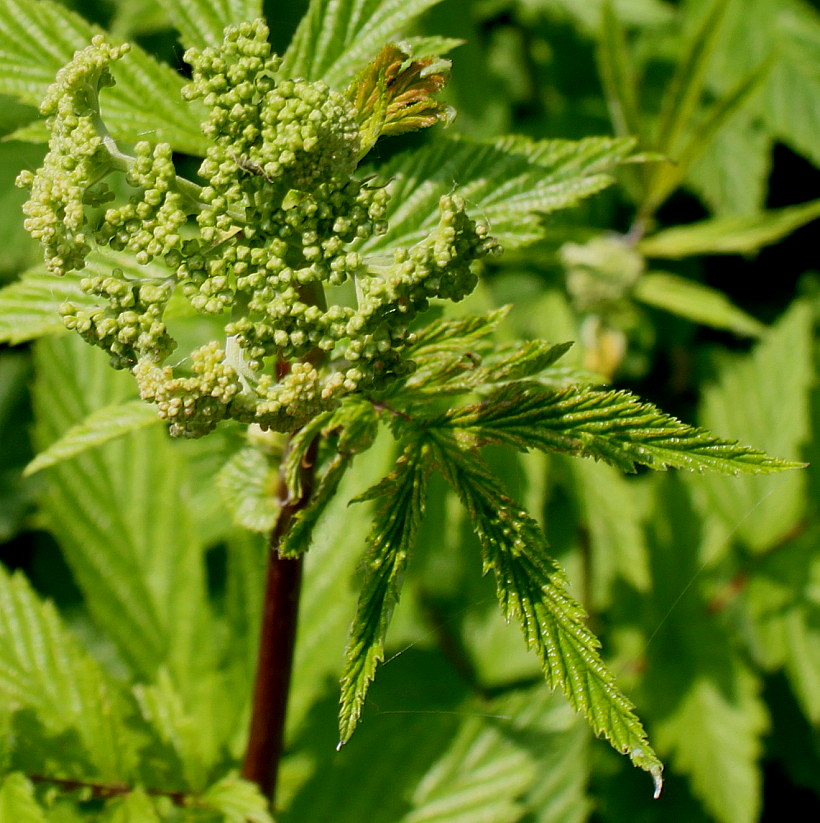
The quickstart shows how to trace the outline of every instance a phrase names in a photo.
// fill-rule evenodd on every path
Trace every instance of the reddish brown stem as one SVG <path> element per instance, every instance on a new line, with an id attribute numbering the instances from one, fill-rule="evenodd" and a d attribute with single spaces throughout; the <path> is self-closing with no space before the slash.
<path id="1" fill-rule="evenodd" d="M 51 777 L 44 775 L 27 773 L 27 777 L 33 783 L 46 783 L 56 786 L 65 791 L 74 791 L 83 790 L 88 791 L 94 799 L 107 799 L 126 795 L 134 791 L 135 786 L 124 784 L 108 784 L 82 780 Z M 148 788 L 144 788 L 145 793 L 152 796 L 169 798 L 174 804 L 182 806 L 191 798 L 183 792 Z"/>
<path id="2" fill-rule="evenodd" d="M 302 494 L 296 498 L 291 498 L 284 477 L 280 477 L 279 494 L 281 505 L 280 515 L 270 538 L 257 670 L 249 735 L 242 772 L 244 778 L 257 784 L 274 805 L 279 762 L 283 753 L 286 714 L 296 636 L 299 601 L 302 575 L 302 557 L 282 557 L 278 550 L 297 513 L 307 506 L 312 493 L 318 440 L 309 447 L 301 468 Z"/>

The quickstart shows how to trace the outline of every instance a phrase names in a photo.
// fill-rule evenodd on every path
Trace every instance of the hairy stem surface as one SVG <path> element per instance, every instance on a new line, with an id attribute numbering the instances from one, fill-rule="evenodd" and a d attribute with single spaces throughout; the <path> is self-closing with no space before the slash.
<path id="1" fill-rule="evenodd" d="M 278 520 L 270 538 L 257 670 L 248 743 L 241 775 L 246 779 L 255 782 L 274 805 L 278 768 L 283 750 L 287 706 L 296 636 L 302 575 L 303 557 L 282 557 L 278 550 L 296 514 L 308 504 L 312 493 L 318 440 L 314 440 L 307 452 L 301 468 L 302 480 L 302 495 L 291 499 L 284 475 L 280 476 L 278 493 L 282 506 Z"/>

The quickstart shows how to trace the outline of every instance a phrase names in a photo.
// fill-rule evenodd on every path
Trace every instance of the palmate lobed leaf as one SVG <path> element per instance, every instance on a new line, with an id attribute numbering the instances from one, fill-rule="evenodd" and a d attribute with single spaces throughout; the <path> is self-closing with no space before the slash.
<path id="1" fill-rule="evenodd" d="M 431 444 L 437 467 L 456 492 L 469 515 L 482 547 L 484 569 L 493 571 L 496 578 L 497 594 L 504 616 L 519 623 L 528 646 L 538 654 L 548 684 L 563 691 L 575 709 L 584 714 L 596 733 L 607 738 L 616 750 L 629 756 L 633 763 L 653 775 L 656 797 L 662 786 L 662 766 L 650 745 L 632 704 L 618 689 L 614 677 L 599 655 L 600 642 L 586 625 L 584 608 L 567 592 L 565 576 L 548 554 L 546 540 L 538 524 L 509 497 L 476 452 L 464 449 L 450 433 L 432 433 Z"/>
<path id="2" fill-rule="evenodd" d="M 442 138 L 413 152 L 403 154 L 378 169 L 379 177 L 389 177 L 392 196 L 387 216 L 389 227 L 387 232 L 368 241 L 363 247 L 367 252 L 378 251 L 396 245 L 411 245 L 422 239 L 437 223 L 439 197 L 456 189 L 469 205 L 471 214 L 487 222 L 494 237 L 506 248 L 527 245 L 543 236 L 542 215 L 573 206 L 614 182 L 610 172 L 633 153 L 633 139 L 589 138 L 581 141 L 555 140 L 534 141 L 521 137 L 507 137 L 490 142 L 477 142 L 464 139 Z"/>
<path id="3" fill-rule="evenodd" d="M 369 548 L 363 564 L 364 579 L 346 651 L 342 683 L 340 716 L 340 746 L 349 740 L 359 720 L 367 691 L 384 653 L 384 640 L 393 610 L 398 601 L 408 554 L 424 511 L 428 471 L 425 448 L 417 442 L 411 442 L 406 447 L 394 471 L 357 500 L 384 498 L 374 518 L 368 540 Z"/>
<path id="4" fill-rule="evenodd" d="M 634 472 L 636 464 L 662 470 L 668 467 L 717 471 L 727 474 L 762 474 L 802 467 L 802 463 L 774 458 L 757 449 L 719 438 L 707 431 L 687 425 L 625 391 L 607 391 L 573 387 L 561 390 L 550 390 L 531 383 L 504 387 L 486 402 L 454 409 L 429 422 L 432 429 L 451 429 L 480 443 L 508 445 L 523 451 L 534 449 L 567 453 L 604 460 L 628 472 Z"/>
<path id="5" fill-rule="evenodd" d="M 211 668 L 216 649 L 212 641 L 211 612 L 206 600 L 202 545 L 194 529 L 192 513 L 185 502 L 188 491 L 188 466 L 182 450 L 175 449 L 160 426 L 146 427 L 51 466 L 42 511 L 54 530 L 93 618 L 116 644 L 123 658 L 140 677 L 149 678 L 163 662 L 168 666 L 185 696 L 196 690 L 199 677 Z M 115 403 L 132 395 L 131 376 L 111 369 L 104 354 L 89 347 L 75 335 L 39 341 L 35 354 L 35 444 L 41 447 L 57 439 L 68 429 L 85 419 L 94 408 Z"/>

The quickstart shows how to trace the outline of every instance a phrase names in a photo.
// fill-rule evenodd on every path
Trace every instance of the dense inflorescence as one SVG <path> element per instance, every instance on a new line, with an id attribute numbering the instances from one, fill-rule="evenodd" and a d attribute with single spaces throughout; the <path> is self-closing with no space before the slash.
<path id="1" fill-rule="evenodd" d="M 204 105 L 209 113 L 201 128 L 210 145 L 198 171 L 204 186 L 177 176 L 169 144 L 140 142 L 126 155 L 108 134 L 99 114 L 98 92 L 112 81 L 108 66 L 128 50 L 97 37 L 63 69 L 43 104 L 52 134 L 49 154 L 37 174 L 22 174 L 18 182 L 32 190 L 26 209 L 28 231 L 43 242 L 47 267 L 56 274 L 81 269 L 93 245 L 128 252 L 151 274 L 134 281 L 115 268 L 109 276 L 83 279 L 83 290 L 101 299 L 96 307 L 63 306 L 65 324 L 108 352 L 115 367 L 132 369 L 144 398 L 155 402 L 175 435 L 200 436 L 226 418 L 283 431 L 294 430 L 350 392 L 375 390 L 414 368 L 403 355 L 414 319 L 435 297 L 459 301 L 476 286 L 472 264 L 497 248 L 484 227 L 470 220 L 458 195 L 442 197 L 438 227 L 414 247 L 395 249 L 391 258 L 369 259 L 356 250 L 373 234 L 385 231 L 389 188 L 373 179 L 354 176 L 363 151 L 359 127 L 362 117 L 346 97 L 322 83 L 281 76 L 279 58 L 271 53 L 264 22 L 256 21 L 227 28 L 222 45 L 185 53 L 194 73 L 183 95 Z M 176 345 L 163 320 L 165 308 L 174 292 L 183 294 L 195 311 L 221 319 L 224 336 L 166 363 Z M 112 197 L 104 178 L 122 172 L 133 193 L 128 201 L 99 210 Z"/>

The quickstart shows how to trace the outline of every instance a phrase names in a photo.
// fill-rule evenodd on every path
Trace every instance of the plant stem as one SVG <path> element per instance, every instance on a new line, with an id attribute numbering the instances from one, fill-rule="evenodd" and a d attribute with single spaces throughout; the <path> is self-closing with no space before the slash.
<path id="1" fill-rule="evenodd" d="M 126 795 L 134 791 L 135 786 L 126 784 L 110 784 L 81 780 L 51 777 L 44 775 L 27 773 L 26 777 L 33 783 L 48 783 L 68 792 L 83 790 L 88 791 L 94 799 L 107 799 Z M 143 787 L 145 793 L 152 796 L 169 798 L 175 805 L 182 806 L 190 804 L 191 796 L 179 791 L 155 789 Z"/>
<path id="2" fill-rule="evenodd" d="M 283 557 L 278 549 L 296 514 L 309 503 L 314 482 L 318 438 L 309 446 L 301 467 L 301 496 L 290 498 L 284 475 L 280 475 L 278 494 L 281 504 L 280 515 L 270 537 L 257 670 L 249 735 L 242 772 L 244 778 L 257 784 L 262 792 L 274 803 L 279 762 L 283 751 L 287 704 L 295 645 L 303 562 L 303 557 Z"/>

